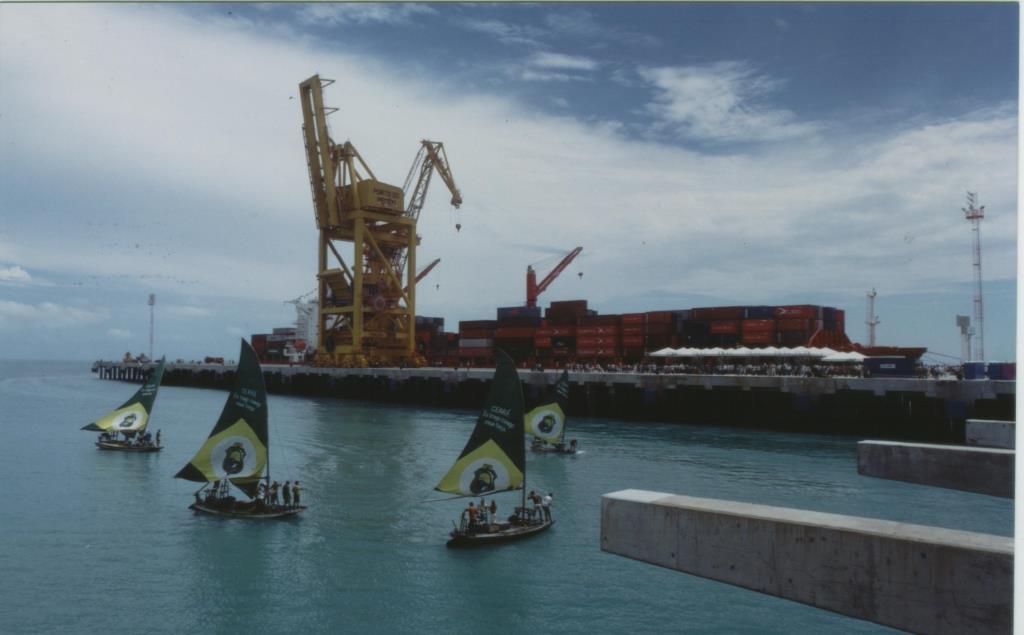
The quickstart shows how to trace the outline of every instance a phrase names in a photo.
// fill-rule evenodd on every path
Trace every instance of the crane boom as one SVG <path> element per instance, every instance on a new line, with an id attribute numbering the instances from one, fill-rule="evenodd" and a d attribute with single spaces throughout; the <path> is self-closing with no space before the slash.
<path id="1" fill-rule="evenodd" d="M 420 271 L 415 278 L 415 283 L 419 283 L 423 278 L 427 276 L 434 267 L 441 262 L 441 258 L 437 258 Z M 408 286 L 403 290 L 408 293 Z"/>
<path id="2" fill-rule="evenodd" d="M 422 209 L 432 176 L 435 171 L 439 174 L 451 193 L 452 197 L 450 202 L 455 208 L 459 208 L 462 203 L 461 193 L 455 183 L 449 164 L 443 143 L 424 139 L 410 169 L 403 186 L 403 191 L 408 193 L 414 178 L 416 179 L 415 186 L 407 198 L 408 202 L 404 216 L 416 221 Z M 405 250 L 401 250 L 395 253 L 393 264 L 397 271 L 404 269 L 406 263 Z"/>
<path id="3" fill-rule="evenodd" d="M 537 297 L 547 289 L 554 281 L 582 251 L 582 246 L 578 246 L 566 255 L 539 284 L 536 281 L 536 274 L 532 266 L 528 266 L 527 275 L 527 302 L 526 306 L 532 307 L 536 306 Z"/>

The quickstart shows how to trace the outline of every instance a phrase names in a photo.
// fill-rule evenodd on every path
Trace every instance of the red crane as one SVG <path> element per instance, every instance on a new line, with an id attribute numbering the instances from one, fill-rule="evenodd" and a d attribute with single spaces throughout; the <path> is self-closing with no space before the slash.
<path id="1" fill-rule="evenodd" d="M 537 297 L 547 289 L 550 285 L 579 254 L 583 249 L 580 245 L 567 254 L 549 274 L 538 284 L 536 281 L 536 273 L 531 265 L 528 266 L 526 280 L 526 306 L 531 307 L 537 306 Z"/>

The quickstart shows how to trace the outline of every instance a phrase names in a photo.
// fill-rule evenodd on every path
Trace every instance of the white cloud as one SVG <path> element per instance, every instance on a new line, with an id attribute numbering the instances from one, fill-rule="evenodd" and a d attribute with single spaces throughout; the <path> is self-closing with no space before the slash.
<path id="1" fill-rule="evenodd" d="M 588 298 L 598 311 L 625 311 L 621 298 L 646 291 L 672 298 L 691 293 L 769 303 L 781 296 L 870 288 L 885 280 L 887 293 L 944 287 L 971 280 L 969 231 L 959 210 L 965 189 L 978 189 L 989 213 L 984 229 L 986 279 L 1016 276 L 1016 115 L 1013 107 L 868 134 L 815 135 L 791 113 L 763 104 L 780 83 L 740 65 L 647 70 L 646 78 L 663 97 L 655 104 L 667 130 L 715 141 L 746 139 L 788 139 L 790 144 L 759 146 L 757 153 L 706 155 L 668 143 L 627 137 L 622 125 L 546 115 L 505 96 L 452 86 L 444 76 L 424 75 L 368 57 L 342 54 L 311 41 L 279 38 L 190 19 L 162 5 L 61 5 L 58 11 L 32 4 L 5 5 L 0 29 L 0 109 L 4 114 L 3 163 L 45 175 L 57 155 L 70 181 L 95 187 L 32 193 L 39 200 L 16 213 L 39 221 L 0 241 L 0 257 L 28 269 L 102 276 L 167 276 L 147 279 L 156 290 L 184 285 L 201 303 L 227 315 L 216 298 L 239 297 L 285 301 L 315 285 L 315 235 L 296 86 L 316 69 L 340 81 L 325 91 L 327 103 L 343 109 L 329 121 L 336 141 L 350 138 L 381 180 L 401 184 L 421 138 L 443 140 L 465 204 L 453 212 L 440 180 L 435 178 L 418 226 L 420 264 L 441 256 L 442 262 L 417 291 L 417 312 L 454 321 L 493 315 L 493 308 L 522 302 L 526 265 L 546 255 L 522 244 L 584 245 L 583 256 L 540 299 Z M 133 247 L 141 235 L 166 247 L 167 254 L 148 255 Z M 110 222 L 87 236 L 79 218 Z M 60 97 L 37 88 L 40 76 L 61 87 Z M 719 105 L 694 110 L 684 101 L 695 96 Z M 130 183 L 161 195 L 125 196 Z M 138 137 L 144 132 L 149 160 L 138 161 Z M 127 229 L 142 216 L 165 223 Z M 58 214 L 71 200 L 86 213 Z M 57 227 L 77 239 L 54 239 Z M 0 208 L 13 208 L 0 190 Z M 8 305 L 0 316 L 24 311 Z M 338 245 L 348 259 L 351 246 Z"/>
<path id="2" fill-rule="evenodd" d="M 207 308 L 192 306 L 182 306 L 173 305 L 163 308 L 166 312 L 172 315 L 180 317 L 206 317 L 211 315 L 211 311 Z"/>
<path id="3" fill-rule="evenodd" d="M 28 304 L 14 301 L 0 300 L 0 328 L 16 326 L 21 327 L 60 328 L 81 326 L 96 323 L 109 319 L 110 313 L 106 308 L 86 309 L 65 306 L 50 302 L 44 302 L 37 304 Z"/>
<path id="4" fill-rule="evenodd" d="M 107 335 L 113 337 L 121 339 L 126 339 L 131 337 L 131 331 L 127 329 L 115 328 L 111 328 L 107 330 Z"/>
<path id="5" fill-rule="evenodd" d="M 557 81 L 561 82 L 576 81 L 590 81 L 590 78 L 582 76 L 563 73 L 543 71 L 539 71 L 527 68 L 520 71 L 519 78 L 525 81 Z"/>
<path id="6" fill-rule="evenodd" d="M 507 44 L 534 46 L 540 45 L 539 39 L 545 35 L 544 30 L 526 25 L 521 25 L 494 19 L 463 18 L 455 22 L 456 25 L 466 29 L 483 33 L 492 36 L 500 42 Z"/>
<path id="7" fill-rule="evenodd" d="M 12 282 L 23 283 L 31 281 L 31 275 L 20 266 L 15 265 L 8 267 L 0 267 L 0 282 Z"/>
<path id="8" fill-rule="evenodd" d="M 542 68 L 573 70 L 584 70 L 588 71 L 597 69 L 599 65 L 597 61 L 585 57 L 546 52 L 541 52 L 534 55 L 529 62 L 530 65 Z"/>
<path id="9" fill-rule="evenodd" d="M 417 3 L 323 3 L 316 2 L 303 5 L 297 12 L 300 21 L 304 24 L 322 26 L 333 26 L 345 24 L 365 25 L 374 23 L 397 24 L 409 23 L 414 17 L 430 14 L 436 14 L 436 10 L 425 4 Z"/>
<path id="10" fill-rule="evenodd" d="M 793 112 L 766 104 L 764 99 L 781 87 L 782 81 L 757 72 L 745 63 L 729 61 L 699 66 L 644 68 L 639 70 L 640 76 L 656 89 L 654 100 L 648 107 L 648 111 L 681 136 L 711 141 L 744 142 L 773 141 L 805 137 L 815 132 L 818 128 L 814 123 L 798 121 Z"/>
<path id="11" fill-rule="evenodd" d="M 234 336 L 243 337 L 249 335 L 242 328 L 235 326 L 229 326 L 231 325 L 225 327 L 225 333 Z"/>

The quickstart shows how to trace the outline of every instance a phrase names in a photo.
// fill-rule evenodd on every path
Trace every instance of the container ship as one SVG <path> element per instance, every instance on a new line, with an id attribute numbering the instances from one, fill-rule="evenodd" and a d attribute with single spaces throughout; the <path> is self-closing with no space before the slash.
<path id="1" fill-rule="evenodd" d="M 631 364 L 643 361 L 651 352 L 665 348 L 800 347 L 827 347 L 842 351 L 852 350 L 875 356 L 899 357 L 914 362 L 925 352 L 925 348 L 865 347 L 850 341 L 845 332 L 845 311 L 834 307 L 811 305 L 701 307 L 619 314 L 601 314 L 588 307 L 588 300 L 553 301 L 545 308 L 534 306 L 499 307 L 494 319 L 459 321 L 457 331 L 446 331 L 443 317 L 416 316 L 416 349 L 430 366 L 493 366 L 495 348 L 501 348 L 521 364 L 552 367 L 575 363 Z M 311 302 L 299 308 L 299 320 L 295 327 L 274 328 L 272 333 L 252 335 L 251 342 L 263 363 L 308 363 L 316 344 L 315 321 L 309 319 Z"/>

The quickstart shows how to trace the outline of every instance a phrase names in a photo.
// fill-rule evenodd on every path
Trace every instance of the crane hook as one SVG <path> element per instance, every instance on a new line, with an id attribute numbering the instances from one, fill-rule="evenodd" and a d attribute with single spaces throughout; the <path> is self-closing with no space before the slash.
<path id="1" fill-rule="evenodd" d="M 578 276 L 581 280 L 583 276 L 583 272 L 579 272 L 578 275 Z"/>
<path id="2" fill-rule="evenodd" d="M 456 223 L 455 226 L 457 233 L 460 232 L 461 228 L 461 223 Z"/>

